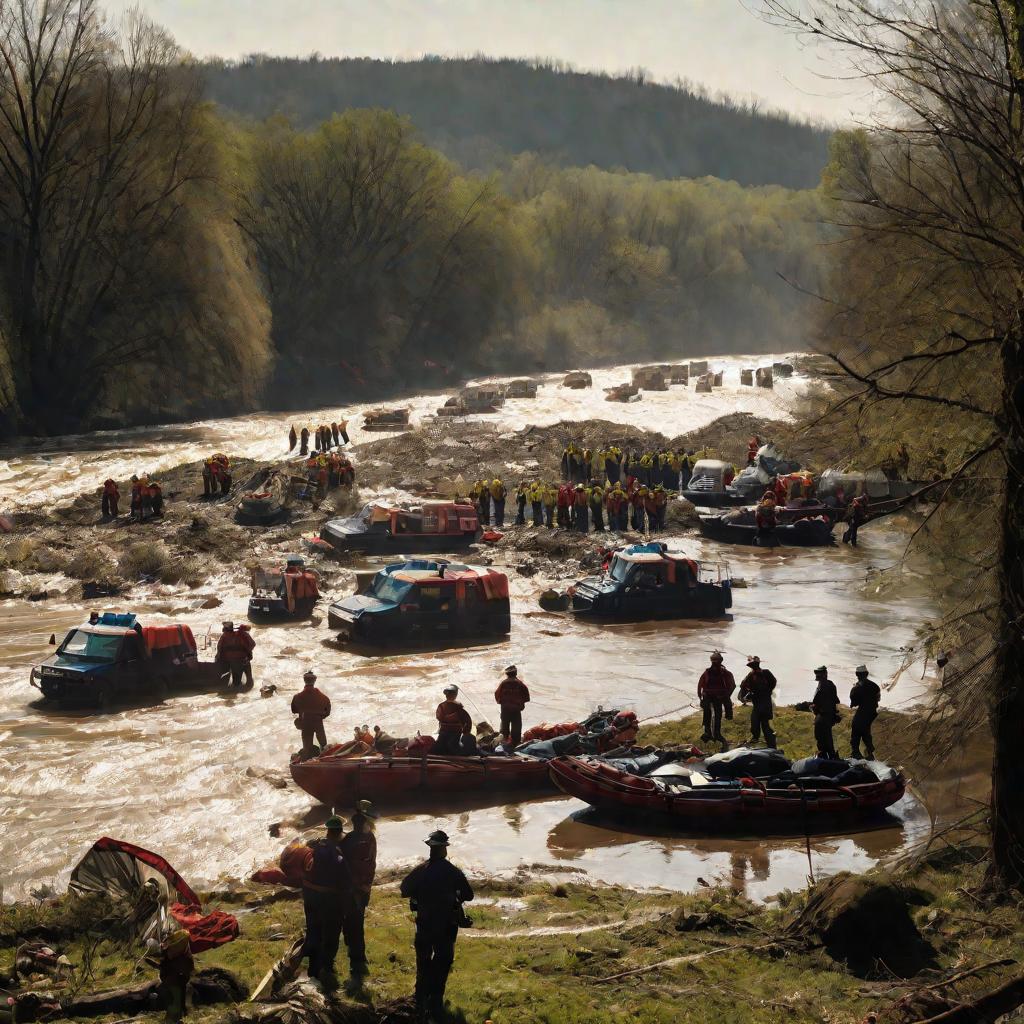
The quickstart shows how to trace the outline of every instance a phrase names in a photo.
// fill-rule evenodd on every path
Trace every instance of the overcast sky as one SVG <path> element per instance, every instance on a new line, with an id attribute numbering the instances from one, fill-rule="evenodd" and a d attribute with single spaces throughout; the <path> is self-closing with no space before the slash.
<path id="1" fill-rule="evenodd" d="M 839 69 L 821 52 L 750 14 L 757 0 L 107 0 L 106 7 L 113 13 L 137 3 L 194 55 L 236 58 L 253 51 L 282 55 L 366 56 L 411 59 L 425 54 L 548 57 L 565 60 L 583 70 L 598 69 L 613 73 L 643 66 L 658 80 L 687 78 L 738 97 L 758 97 L 768 105 L 837 122 L 849 120 L 851 111 L 864 108 L 864 98 L 851 86 L 832 77 Z"/>

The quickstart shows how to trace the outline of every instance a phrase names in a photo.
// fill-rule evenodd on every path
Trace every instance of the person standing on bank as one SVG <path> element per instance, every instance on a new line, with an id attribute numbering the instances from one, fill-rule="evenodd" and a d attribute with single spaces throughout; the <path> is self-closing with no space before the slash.
<path id="1" fill-rule="evenodd" d="M 326 836 L 311 843 L 306 874 L 303 884 L 303 902 L 306 925 L 306 936 L 302 955 L 308 957 L 308 973 L 310 977 L 318 979 L 328 991 L 338 987 L 334 966 L 344 925 L 346 912 L 350 905 L 352 884 L 342 850 L 343 822 L 338 816 L 332 816 L 326 820 Z"/>
<path id="2" fill-rule="evenodd" d="M 840 702 L 835 684 L 829 679 L 827 667 L 823 666 L 815 669 L 816 689 L 810 705 L 814 714 L 814 735 L 819 756 L 835 760 L 838 756 L 834 744 L 832 730 L 838 719 L 837 710 Z"/>
<path id="3" fill-rule="evenodd" d="M 758 742 L 763 731 L 764 740 L 770 748 L 775 749 L 777 745 L 776 736 L 771 726 L 773 715 L 772 694 L 778 682 L 771 671 L 761 667 L 759 656 L 752 656 L 747 663 L 749 671 L 739 685 L 739 695 L 741 702 L 751 704 L 750 730 L 752 743 Z"/>
<path id="4" fill-rule="evenodd" d="M 861 758 L 860 746 L 863 741 L 868 761 L 875 757 L 871 726 L 877 715 L 881 694 L 880 687 L 869 678 L 867 666 L 862 665 L 855 668 L 856 680 L 850 694 L 850 706 L 854 709 L 851 728 L 851 757 Z"/>
<path id="5" fill-rule="evenodd" d="M 455 945 L 460 925 L 468 924 L 462 905 L 475 897 L 465 874 L 446 859 L 450 839 L 443 831 L 434 831 L 425 841 L 430 850 L 429 859 L 415 868 L 401 883 L 401 896 L 410 900 L 410 907 L 416 914 L 416 931 L 414 945 L 417 963 L 415 1001 L 420 1020 L 442 1021 L 445 1015 L 444 1002 L 445 988 L 454 959 Z"/>
<path id="6" fill-rule="evenodd" d="M 724 667 L 722 654 L 716 650 L 711 655 L 711 665 L 700 677 L 697 687 L 697 694 L 703 713 L 703 730 L 702 741 L 716 740 L 724 744 L 726 741 L 722 733 L 722 719 L 727 707 L 731 709 L 731 695 L 736 687 L 733 675 Z"/>
<path id="7" fill-rule="evenodd" d="M 522 713 L 530 699 L 529 689 L 523 680 L 518 676 L 516 665 L 510 665 L 505 670 L 505 674 L 495 692 L 494 697 L 501 710 L 500 732 L 504 746 L 514 748 L 521 742 L 522 732 Z"/>
<path id="8" fill-rule="evenodd" d="M 342 839 L 340 846 L 351 882 L 349 901 L 343 924 L 343 934 L 349 957 L 351 978 L 356 987 L 360 986 L 368 973 L 368 964 L 365 945 L 365 916 L 375 875 L 377 846 L 372 824 L 378 817 L 367 800 L 360 800 L 351 820 L 353 829 Z"/>

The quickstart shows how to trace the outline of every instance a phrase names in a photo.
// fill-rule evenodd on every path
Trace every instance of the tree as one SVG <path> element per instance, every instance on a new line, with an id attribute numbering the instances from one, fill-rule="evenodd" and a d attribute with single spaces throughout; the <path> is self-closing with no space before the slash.
<path id="1" fill-rule="evenodd" d="M 173 41 L 135 11 L 115 31 L 104 24 L 93 0 L 0 0 L 0 237 L 7 309 L 5 329 L 10 375 L 9 407 L 24 428 L 48 431 L 76 425 L 104 394 L 121 367 L 161 354 L 176 343 L 174 325 L 165 321 L 171 293 L 161 284 L 160 263 L 172 242 L 192 184 L 203 178 L 205 161 L 197 79 L 181 67 Z"/>
<path id="2" fill-rule="evenodd" d="M 945 683 L 962 703 L 985 699 L 994 743 L 991 801 L 992 876 L 1010 886 L 1024 883 L 1024 484 L 1024 115 L 1024 0 L 950 0 L 943 4 L 906 0 L 882 4 L 858 0 L 764 1 L 766 16 L 850 53 L 854 66 L 889 98 L 891 114 L 868 130 L 841 138 L 833 175 L 825 181 L 836 202 L 837 221 L 854 244 L 873 243 L 878 261 L 876 287 L 846 280 L 832 297 L 830 353 L 852 386 L 840 405 L 919 410 L 963 443 L 957 465 L 950 467 L 947 495 L 969 480 L 987 495 L 1000 543 L 993 565 L 998 598 L 966 610 L 979 631 L 991 620 L 994 630 L 990 642 L 966 654 Z M 992 462 L 999 466 L 994 493 L 986 489 Z"/>

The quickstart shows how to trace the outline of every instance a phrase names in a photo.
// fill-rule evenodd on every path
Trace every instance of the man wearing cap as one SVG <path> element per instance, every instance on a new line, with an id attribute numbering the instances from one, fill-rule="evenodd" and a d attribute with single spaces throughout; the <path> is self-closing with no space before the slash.
<path id="1" fill-rule="evenodd" d="M 764 742 L 772 749 L 776 748 L 776 736 L 771 726 L 773 715 L 772 695 L 777 683 L 772 671 L 762 668 L 759 656 L 751 656 L 747 662 L 749 672 L 740 683 L 739 694 L 741 702 L 751 704 L 751 717 L 750 724 L 752 744 L 758 742 L 763 730 Z"/>
<path id="2" fill-rule="evenodd" d="M 351 887 L 343 924 L 343 933 L 349 956 L 351 976 L 354 982 L 361 983 L 368 973 L 368 962 L 366 956 L 364 927 L 366 910 L 370 899 L 371 889 L 375 876 L 377 846 L 372 824 L 378 817 L 368 800 L 360 800 L 352 817 L 352 830 L 341 840 L 341 849 L 351 882 Z"/>
<path id="3" fill-rule="evenodd" d="M 313 756 L 313 740 L 316 739 L 322 752 L 327 744 L 324 721 L 331 714 L 331 703 L 329 698 L 315 686 L 317 676 L 310 670 L 303 675 L 304 689 L 294 696 L 291 703 L 291 711 L 296 716 L 295 725 L 301 731 L 302 743 L 302 758 L 307 759 Z"/>
<path id="4" fill-rule="evenodd" d="M 724 667 L 722 654 L 716 650 L 711 655 L 711 665 L 700 677 L 697 688 L 697 693 L 703 712 L 703 742 L 714 739 L 722 743 L 726 742 L 721 730 L 723 713 L 727 705 L 731 706 L 731 695 L 736 687 L 733 675 Z"/>
<path id="5" fill-rule="evenodd" d="M 417 1010 L 421 1018 L 444 1019 L 444 992 L 454 957 L 454 950 L 460 924 L 465 920 L 462 904 L 473 899 L 474 893 L 465 875 L 447 860 L 448 836 L 442 831 L 434 831 L 425 841 L 430 849 L 429 859 L 415 868 L 401 883 L 401 896 L 409 899 L 411 908 L 416 914 L 416 932 L 414 944 L 417 962 L 415 998 Z"/>
<path id="6" fill-rule="evenodd" d="M 242 686 L 243 676 L 251 654 L 247 638 L 240 631 L 236 631 L 232 621 L 224 621 L 222 631 L 217 645 L 216 662 L 230 673 L 229 687 Z"/>
<path id="7" fill-rule="evenodd" d="M 336 988 L 335 961 L 347 912 L 350 908 L 352 899 L 352 883 L 342 849 L 343 822 L 338 816 L 332 816 L 326 820 L 326 836 L 311 843 L 306 873 L 303 883 L 303 900 L 306 923 L 306 936 L 302 954 L 309 958 L 308 975 L 317 979 L 328 989 Z"/>
<path id="8" fill-rule="evenodd" d="M 516 665 L 510 665 L 505 669 L 505 673 L 494 694 L 494 698 L 501 710 L 500 730 L 504 744 L 516 747 L 521 742 L 522 730 L 522 713 L 526 705 L 530 700 L 530 694 L 527 685 L 518 677 Z"/>
<path id="9" fill-rule="evenodd" d="M 838 693 L 834 683 L 828 678 L 828 667 L 822 666 L 815 669 L 816 689 L 810 706 L 815 715 L 814 722 L 814 735 L 819 756 L 834 759 L 838 757 L 834 745 L 832 730 L 838 718 L 837 711 L 839 704 Z"/>
<path id="10" fill-rule="evenodd" d="M 462 751 L 462 737 L 472 735 L 472 719 L 461 703 L 456 700 L 459 691 L 457 685 L 451 684 L 443 689 L 445 699 L 436 708 L 436 718 L 439 724 L 437 739 L 431 753 L 439 755 L 459 755 Z"/>
<path id="11" fill-rule="evenodd" d="M 862 740 L 865 746 L 867 759 L 874 760 L 874 745 L 870 727 L 877 715 L 881 694 L 880 687 L 870 679 L 867 667 L 862 665 L 855 669 L 856 681 L 850 692 L 850 705 L 854 710 L 851 728 L 851 757 L 861 758 L 860 747 Z"/>

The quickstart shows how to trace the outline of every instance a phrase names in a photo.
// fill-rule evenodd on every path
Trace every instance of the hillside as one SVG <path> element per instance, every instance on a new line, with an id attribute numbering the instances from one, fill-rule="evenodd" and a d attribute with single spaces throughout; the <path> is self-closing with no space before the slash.
<path id="1" fill-rule="evenodd" d="M 746 185 L 778 184 L 793 188 L 815 188 L 827 157 L 827 130 L 711 97 L 691 88 L 652 84 L 639 75 L 615 78 L 511 60 L 429 58 L 408 63 L 365 59 L 293 59 L 256 56 L 238 64 L 211 62 L 204 66 L 209 96 L 225 108 L 258 120 L 278 113 L 288 115 L 298 127 L 309 128 L 349 108 L 385 108 L 411 118 L 426 141 L 471 170 L 498 167 L 510 153 L 536 152 L 563 165 L 627 170 L 665 178 L 712 176 Z"/>

